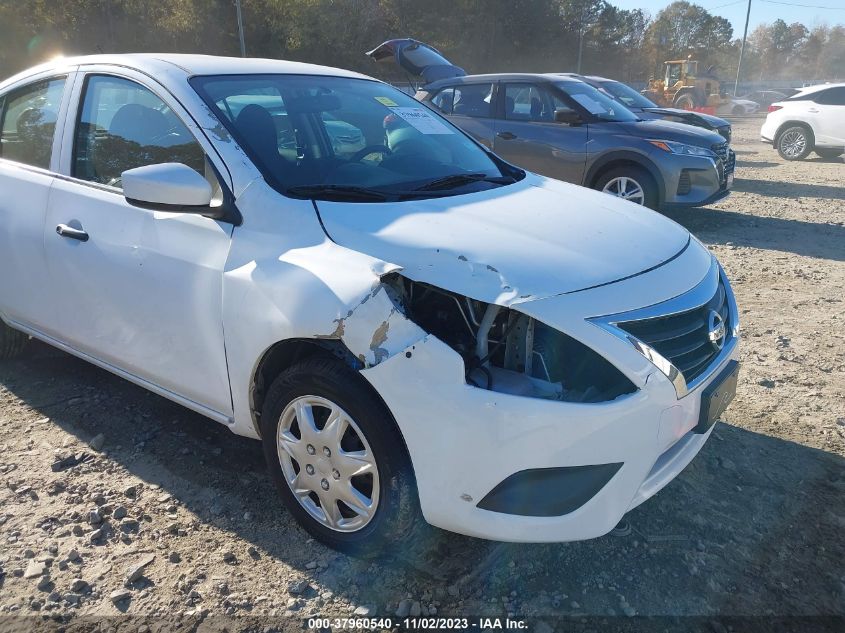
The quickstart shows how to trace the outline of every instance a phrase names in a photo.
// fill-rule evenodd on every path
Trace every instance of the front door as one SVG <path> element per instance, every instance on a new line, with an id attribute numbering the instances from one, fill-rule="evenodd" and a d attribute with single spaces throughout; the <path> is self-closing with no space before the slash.
<path id="1" fill-rule="evenodd" d="M 588 124 L 572 126 L 554 121 L 555 110 L 573 109 L 544 86 L 530 83 L 509 83 L 504 86 L 504 110 L 497 119 L 493 150 L 509 162 L 536 173 L 575 184 L 582 184 L 585 168 L 588 137 Z"/>
<path id="2" fill-rule="evenodd" d="M 121 173 L 143 165 L 170 162 L 184 163 L 207 177 L 217 191 L 219 187 L 202 146 L 183 122 L 187 117 L 164 98 L 162 88 L 155 91 L 125 76 L 90 73 L 81 84 L 79 108 L 64 177 L 57 180 L 49 197 L 44 241 L 53 292 L 60 312 L 60 340 L 69 346 L 164 391 L 180 396 L 184 403 L 215 418 L 230 418 L 232 410 L 222 331 L 222 272 L 230 247 L 232 225 L 204 217 L 147 210 L 131 206 L 121 194 Z"/>

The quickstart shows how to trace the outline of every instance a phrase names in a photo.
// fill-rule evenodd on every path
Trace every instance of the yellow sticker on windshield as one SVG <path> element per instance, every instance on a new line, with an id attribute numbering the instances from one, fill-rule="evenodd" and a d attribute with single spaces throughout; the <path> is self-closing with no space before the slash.
<path id="1" fill-rule="evenodd" d="M 389 98 L 387 97 L 379 96 L 374 99 L 383 105 L 389 107 L 396 107 L 398 104 Z"/>

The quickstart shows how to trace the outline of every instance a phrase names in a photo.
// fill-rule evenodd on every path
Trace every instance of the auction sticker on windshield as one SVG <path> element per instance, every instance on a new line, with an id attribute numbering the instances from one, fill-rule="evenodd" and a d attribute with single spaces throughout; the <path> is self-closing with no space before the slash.
<path id="1" fill-rule="evenodd" d="M 396 107 L 399 105 L 388 97 L 380 96 L 376 96 L 375 100 L 384 105 L 388 107 Z"/>
<path id="2" fill-rule="evenodd" d="M 454 134 L 454 131 L 440 121 L 435 118 L 424 108 L 404 107 L 395 107 L 390 110 L 420 132 L 424 134 Z"/>

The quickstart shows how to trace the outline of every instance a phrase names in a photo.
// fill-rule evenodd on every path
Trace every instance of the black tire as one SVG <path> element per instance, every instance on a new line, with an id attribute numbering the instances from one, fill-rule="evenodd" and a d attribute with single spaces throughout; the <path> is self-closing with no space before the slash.
<path id="1" fill-rule="evenodd" d="M 25 334 L 11 328 L 4 323 L 0 321 L 0 359 L 10 359 L 19 355 L 24 350 L 30 338 Z"/>
<path id="2" fill-rule="evenodd" d="M 845 148 L 840 149 L 836 148 L 816 148 L 814 151 L 820 158 L 828 160 L 837 158 L 845 152 Z"/>
<path id="3" fill-rule="evenodd" d="M 695 103 L 694 96 L 690 93 L 684 93 L 676 98 L 674 105 L 674 107 L 681 109 L 688 110 L 693 110 L 696 104 Z"/>
<path id="4" fill-rule="evenodd" d="M 327 357 L 313 357 L 305 360 L 285 370 L 275 379 L 266 396 L 261 417 L 262 442 L 270 475 L 287 508 L 305 530 L 322 543 L 345 553 L 365 558 L 396 554 L 397 547 L 426 525 L 421 514 L 412 467 L 403 439 L 390 412 L 363 377 L 338 359 Z M 276 434 L 284 412 L 290 403 L 303 396 L 314 396 L 331 401 L 347 413 L 363 434 L 375 459 L 379 484 L 379 496 L 375 511 L 368 523 L 356 531 L 344 532 L 332 528 L 315 518 L 300 502 L 289 486 L 282 467 Z M 311 465 L 298 465 L 297 474 Z M 303 481 L 313 481 L 303 476 Z"/>
<path id="5" fill-rule="evenodd" d="M 740 106 L 735 106 L 732 110 L 732 114 L 736 116 L 741 115 L 743 115 L 745 112 L 744 108 Z"/>
<path id="6" fill-rule="evenodd" d="M 643 195 L 642 205 L 652 209 L 657 209 L 659 204 L 658 188 L 651 174 L 644 168 L 635 165 L 623 166 L 613 168 L 599 175 L 592 188 L 602 192 L 607 186 L 615 180 L 621 178 L 626 178 L 632 180 L 642 189 Z M 605 192 L 611 195 L 617 195 L 612 192 Z"/>
<path id="7" fill-rule="evenodd" d="M 781 157 L 785 160 L 789 161 L 804 160 L 814 149 L 814 137 L 810 128 L 801 124 L 793 124 L 787 126 L 780 130 L 775 140 L 775 147 Z"/>

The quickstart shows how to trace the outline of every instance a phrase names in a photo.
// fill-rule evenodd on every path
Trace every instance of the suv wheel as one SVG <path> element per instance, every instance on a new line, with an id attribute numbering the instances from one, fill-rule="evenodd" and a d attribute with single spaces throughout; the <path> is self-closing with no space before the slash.
<path id="1" fill-rule="evenodd" d="M 657 206 L 657 188 L 651 175 L 643 168 L 633 166 L 614 168 L 601 175 L 595 183 L 595 189 L 653 209 Z"/>
<path id="2" fill-rule="evenodd" d="M 10 359 L 20 354 L 28 343 L 29 337 L 25 334 L 9 327 L 4 323 L 0 321 L 0 359 Z"/>
<path id="3" fill-rule="evenodd" d="M 330 547 L 359 556 L 375 556 L 395 547 L 423 524 L 411 465 L 403 440 L 390 413 L 361 375 L 337 359 L 319 357 L 306 360 L 284 371 L 273 383 L 266 397 L 261 418 L 262 441 L 270 474 L 288 510 L 309 533 Z"/>
<path id="4" fill-rule="evenodd" d="M 808 128 L 802 125 L 793 125 L 782 130 L 778 136 L 775 143 L 777 151 L 782 158 L 787 161 L 802 160 L 807 157 L 814 147 L 814 141 L 812 133 Z"/>
<path id="5" fill-rule="evenodd" d="M 841 149 L 833 148 L 817 148 L 814 150 L 817 155 L 823 159 L 834 159 L 842 155 L 845 151 L 845 150 Z"/>

